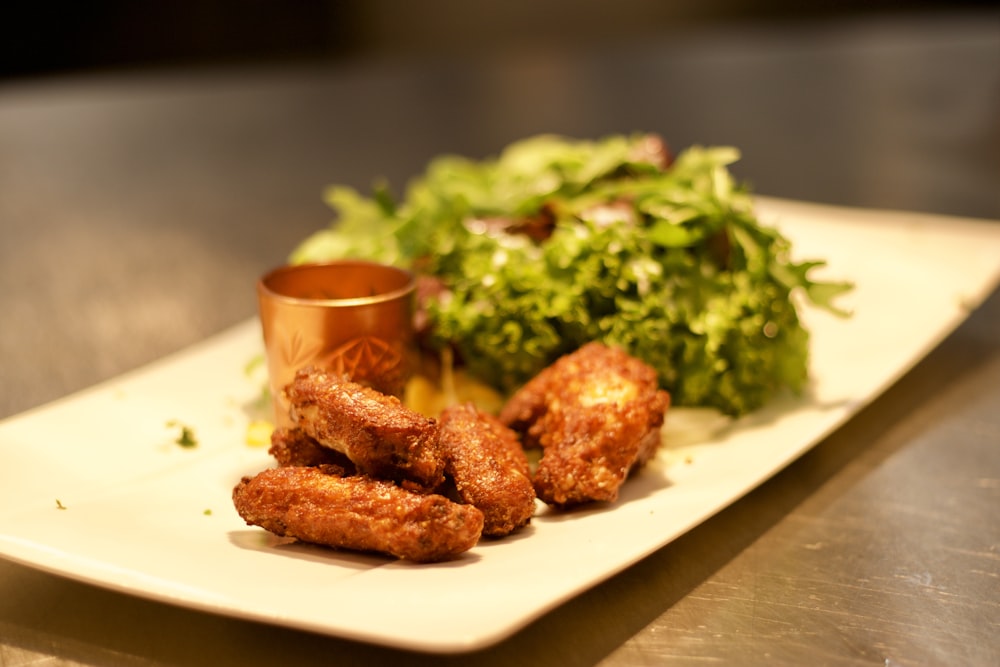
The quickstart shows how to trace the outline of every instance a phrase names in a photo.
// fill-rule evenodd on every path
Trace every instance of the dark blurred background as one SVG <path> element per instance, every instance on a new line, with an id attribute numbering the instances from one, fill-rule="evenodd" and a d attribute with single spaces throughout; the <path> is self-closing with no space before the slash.
<path id="1" fill-rule="evenodd" d="M 471 56 L 529 48 L 573 48 L 648 38 L 662 32 L 722 22 L 732 23 L 810 21 L 855 15 L 922 13 L 997 6 L 987 1 L 820 0 L 806 3 L 798 0 L 594 0 L 536 2 L 493 0 L 469 3 L 462 0 L 427 0 L 419 3 L 394 0 L 212 0 L 168 2 L 149 0 L 101 0 L 94 2 L 10 2 L 0 15 L 0 78 L 22 77 L 100 69 L 190 66 L 360 57 Z"/>

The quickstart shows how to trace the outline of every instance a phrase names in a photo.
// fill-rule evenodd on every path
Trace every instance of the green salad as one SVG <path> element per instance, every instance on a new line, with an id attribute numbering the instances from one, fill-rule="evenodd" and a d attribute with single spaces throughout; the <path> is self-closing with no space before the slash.
<path id="1" fill-rule="evenodd" d="M 325 198 L 337 214 L 331 226 L 306 239 L 290 258 L 297 263 L 358 256 L 410 268 L 424 279 L 422 306 L 432 347 L 453 349 L 470 374 L 506 394 L 560 356 L 591 340 L 620 346 L 653 366 L 676 405 L 713 407 L 734 416 L 760 407 L 780 391 L 800 392 L 808 379 L 809 336 L 797 317 L 796 298 L 844 316 L 832 301 L 851 284 L 813 280 L 808 274 L 823 261 L 792 262 L 788 239 L 756 219 L 748 188 L 735 180 L 728 168 L 740 155 L 732 147 L 690 147 L 674 157 L 656 135 L 641 134 L 582 141 L 544 134 L 511 144 L 495 159 L 478 161 L 456 156 L 439 157 L 396 199 L 385 184 L 377 184 L 369 195 L 341 185 L 328 188 Z"/>

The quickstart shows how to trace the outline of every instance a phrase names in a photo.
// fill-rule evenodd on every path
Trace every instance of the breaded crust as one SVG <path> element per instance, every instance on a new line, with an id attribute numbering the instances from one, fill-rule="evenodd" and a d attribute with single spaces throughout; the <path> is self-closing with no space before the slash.
<path id="1" fill-rule="evenodd" d="M 339 376 L 310 368 L 301 370 L 285 390 L 291 404 L 290 415 L 302 431 L 322 445 L 342 452 L 356 465 L 359 471 L 377 478 L 395 480 L 415 489 L 432 490 L 444 481 L 444 462 L 437 449 L 437 422 L 405 407 L 396 397 L 385 395 Z"/>
<path id="2" fill-rule="evenodd" d="M 273 456 L 280 466 L 304 466 L 337 465 L 343 470 L 343 474 L 354 474 L 355 466 L 346 455 L 336 450 L 321 445 L 299 428 L 277 428 L 271 434 L 271 445 L 267 453 Z"/>
<path id="3" fill-rule="evenodd" d="M 483 514 L 473 506 L 457 504 L 440 495 L 412 493 L 388 481 L 361 476 L 342 477 L 326 466 L 312 467 L 290 466 L 265 470 L 252 477 L 244 477 L 233 490 L 233 501 L 237 511 L 247 524 L 261 527 L 277 535 L 293 537 L 306 542 L 354 550 L 378 552 L 418 562 L 431 562 L 451 559 L 473 547 L 480 538 L 483 525 Z"/>
<path id="4" fill-rule="evenodd" d="M 534 484 L 537 496 L 550 505 L 568 506 L 591 501 L 614 501 L 629 472 L 652 457 L 659 445 L 659 431 L 670 403 L 669 394 L 659 388 L 655 369 L 619 349 L 599 343 L 590 343 L 559 359 L 536 376 L 512 397 L 501 413 L 500 420 L 522 433 L 525 443 L 543 447 L 543 455 L 535 472 Z"/>
<path id="5" fill-rule="evenodd" d="M 532 483 L 527 459 L 515 433 L 496 418 L 470 404 L 451 405 L 443 411 L 440 418 L 439 443 L 446 461 L 445 474 L 454 483 L 457 494 L 462 501 L 480 509 L 484 515 L 484 535 L 504 536 L 528 523 L 535 510 L 535 493 Z"/>

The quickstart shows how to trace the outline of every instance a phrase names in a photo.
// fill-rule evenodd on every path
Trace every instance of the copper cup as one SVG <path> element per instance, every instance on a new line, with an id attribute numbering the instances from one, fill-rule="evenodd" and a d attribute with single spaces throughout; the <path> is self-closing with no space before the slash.
<path id="1" fill-rule="evenodd" d="M 301 368 L 312 366 L 349 376 L 352 380 L 391 395 L 401 396 L 413 364 L 413 317 L 415 283 L 413 275 L 402 269 L 366 261 L 345 260 L 328 263 L 282 266 L 263 276 L 257 284 L 258 302 L 268 368 L 270 386 L 277 427 L 290 425 L 289 404 L 283 390 Z"/>

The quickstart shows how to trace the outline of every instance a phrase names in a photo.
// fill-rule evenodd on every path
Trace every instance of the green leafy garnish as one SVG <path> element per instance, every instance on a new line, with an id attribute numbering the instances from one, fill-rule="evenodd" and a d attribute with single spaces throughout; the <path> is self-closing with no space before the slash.
<path id="1" fill-rule="evenodd" d="M 173 441 L 178 445 L 185 448 L 193 448 L 197 446 L 198 442 L 195 436 L 194 431 L 191 427 L 183 424 L 177 420 L 171 420 L 166 423 L 167 428 L 180 428 L 180 435 Z"/>
<path id="2" fill-rule="evenodd" d="M 617 345 L 652 365 L 677 405 L 711 406 L 734 416 L 756 409 L 782 390 L 801 391 L 808 378 L 808 334 L 799 321 L 793 295 L 840 316 L 846 314 L 834 305 L 835 298 L 852 287 L 848 283 L 814 281 L 809 276 L 823 261 L 792 262 L 790 241 L 757 220 L 748 188 L 735 181 L 727 167 L 739 158 L 737 149 L 692 147 L 671 160 L 661 142 L 652 135 L 615 136 L 592 142 L 542 135 L 510 145 L 496 158 L 479 162 L 451 155 L 434 159 L 397 202 L 382 183 L 368 197 L 342 185 L 327 189 L 326 200 L 337 212 L 335 223 L 306 240 L 292 253 L 292 262 L 320 261 L 353 255 L 404 266 L 439 281 L 442 289 L 425 300 L 430 339 L 437 348 L 453 347 L 470 372 L 505 393 L 513 390 L 559 356 L 593 339 Z"/>

